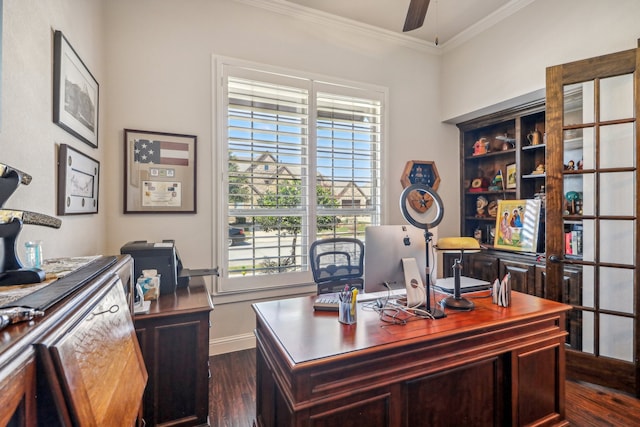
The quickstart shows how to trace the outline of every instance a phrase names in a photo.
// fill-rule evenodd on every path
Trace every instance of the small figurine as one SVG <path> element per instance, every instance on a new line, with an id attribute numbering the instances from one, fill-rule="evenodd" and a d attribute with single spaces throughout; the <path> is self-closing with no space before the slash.
<path id="1" fill-rule="evenodd" d="M 543 163 L 539 163 L 541 164 L 538 164 L 532 174 L 536 175 L 539 174 L 544 174 L 545 172 L 545 166 Z"/>
<path id="2" fill-rule="evenodd" d="M 481 138 L 475 142 L 473 146 L 473 154 L 474 156 L 486 154 L 487 152 L 487 148 L 488 142 L 486 138 Z"/>
<path id="3" fill-rule="evenodd" d="M 578 170 L 582 170 L 584 165 L 583 159 L 580 159 L 577 164 L 577 168 Z"/>
<path id="4" fill-rule="evenodd" d="M 479 196 L 476 201 L 476 217 L 486 217 L 486 209 L 488 204 L 488 200 L 483 196 Z"/>
<path id="5" fill-rule="evenodd" d="M 488 206 L 488 212 L 489 216 L 494 218 L 497 216 L 498 208 L 498 202 L 495 200 L 494 200 L 490 202 Z"/>
<path id="6" fill-rule="evenodd" d="M 565 170 L 574 170 L 575 168 L 575 164 L 573 160 L 569 160 L 569 161 L 565 166 Z"/>

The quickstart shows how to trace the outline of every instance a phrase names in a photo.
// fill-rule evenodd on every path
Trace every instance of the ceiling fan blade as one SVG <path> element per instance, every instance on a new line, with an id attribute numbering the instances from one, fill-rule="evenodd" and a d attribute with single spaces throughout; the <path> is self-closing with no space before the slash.
<path id="1" fill-rule="evenodd" d="M 408 11 L 403 30 L 403 32 L 411 31 L 420 27 L 423 25 L 429 4 L 431 0 L 411 0 Z"/>

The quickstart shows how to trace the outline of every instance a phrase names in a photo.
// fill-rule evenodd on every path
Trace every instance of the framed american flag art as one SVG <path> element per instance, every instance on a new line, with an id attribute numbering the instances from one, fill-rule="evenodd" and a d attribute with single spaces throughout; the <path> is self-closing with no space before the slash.
<path id="1" fill-rule="evenodd" d="M 196 149 L 197 137 L 192 135 L 124 129 L 125 166 L 124 199 L 124 213 L 196 213 Z"/>

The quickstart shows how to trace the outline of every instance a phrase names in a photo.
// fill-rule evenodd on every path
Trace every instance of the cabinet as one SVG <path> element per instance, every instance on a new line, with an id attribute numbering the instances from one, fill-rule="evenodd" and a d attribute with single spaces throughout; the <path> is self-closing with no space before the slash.
<path id="1" fill-rule="evenodd" d="M 130 312 L 132 261 L 129 256 L 117 257 L 71 294 L 46 310 L 45 315 L 28 322 L 17 323 L 3 330 L 0 345 L 0 425 L 20 426 L 97 425 L 133 425 L 138 417 L 147 375 L 136 339 Z"/>
<path id="2" fill-rule="evenodd" d="M 158 300 L 152 301 L 149 313 L 135 315 L 135 328 L 149 374 L 149 380 L 144 396 L 144 418 L 149 426 L 185 426 L 208 425 L 209 381 L 209 338 L 210 314 L 213 308 L 210 296 L 201 278 L 192 278 L 190 286 L 186 288 L 178 288 L 175 293 L 161 295 Z"/>
<path id="3" fill-rule="evenodd" d="M 506 274 L 510 272 L 513 290 L 545 298 L 546 283 L 545 266 L 543 258 L 533 254 L 524 254 L 493 250 L 484 250 L 477 253 L 464 253 L 462 275 L 487 281 L 492 283 L 496 278 L 502 278 Z M 454 259 L 460 255 L 445 253 L 443 257 L 444 266 L 453 265 Z M 443 277 L 453 277 L 452 269 L 445 269 Z"/>
<path id="4" fill-rule="evenodd" d="M 477 237 L 486 246 L 491 246 L 494 242 L 498 200 L 543 198 L 545 189 L 545 109 L 544 100 L 459 124 L 460 133 L 461 173 L 461 232 L 463 236 Z M 544 225 L 541 221 L 538 243 L 538 252 L 544 252 Z"/>

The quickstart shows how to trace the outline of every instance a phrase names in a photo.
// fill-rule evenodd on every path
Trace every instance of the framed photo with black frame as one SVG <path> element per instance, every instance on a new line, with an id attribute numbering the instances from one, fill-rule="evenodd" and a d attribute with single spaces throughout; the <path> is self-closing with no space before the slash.
<path id="1" fill-rule="evenodd" d="M 138 130 L 124 129 L 125 170 L 124 183 L 124 213 L 196 213 L 196 151 L 197 137 L 193 135 Z"/>
<path id="2" fill-rule="evenodd" d="M 72 47 L 61 31 L 55 31 L 54 36 L 53 121 L 68 132 L 94 148 L 98 148 L 98 128 L 99 84 Z"/>
<path id="3" fill-rule="evenodd" d="M 98 207 L 99 179 L 100 165 L 98 161 L 65 144 L 61 144 L 59 148 L 58 163 L 58 194 L 57 211 L 58 215 L 89 214 L 98 213 Z"/>

